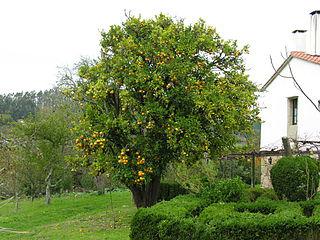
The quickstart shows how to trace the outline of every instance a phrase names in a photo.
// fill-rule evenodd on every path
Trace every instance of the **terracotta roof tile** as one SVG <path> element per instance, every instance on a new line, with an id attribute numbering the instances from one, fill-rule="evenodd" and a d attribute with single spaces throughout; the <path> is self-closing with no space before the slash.
<path id="1" fill-rule="evenodd" d="M 291 56 L 310 62 L 318 64 L 320 64 L 320 56 L 315 56 L 307 54 L 303 52 L 296 51 L 292 51 L 291 54 Z"/>

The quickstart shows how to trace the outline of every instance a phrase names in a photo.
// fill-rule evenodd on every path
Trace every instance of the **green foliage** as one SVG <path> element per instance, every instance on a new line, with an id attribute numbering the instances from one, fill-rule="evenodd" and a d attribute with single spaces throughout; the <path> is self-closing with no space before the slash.
<path id="1" fill-rule="evenodd" d="M 253 203 L 215 203 L 208 206 L 196 217 L 191 214 L 184 213 L 180 215 L 178 214 L 167 215 L 147 226 L 148 231 L 154 234 L 148 235 L 149 239 L 158 239 L 173 240 L 179 239 L 198 240 L 266 240 L 272 239 L 287 240 L 314 240 L 319 239 L 320 233 L 320 206 L 320 202 L 315 201 L 311 204 L 314 208 L 313 215 L 308 217 L 303 212 L 303 208 L 299 203 L 280 201 L 260 201 Z M 142 234 L 146 229 L 142 223 L 150 215 L 155 215 L 159 216 L 162 212 L 170 211 L 175 213 L 176 208 L 180 208 L 181 204 L 176 204 L 178 199 L 174 199 L 175 205 L 171 204 L 171 201 L 162 203 L 161 209 L 157 209 L 158 204 L 144 211 L 145 215 L 136 222 L 132 222 L 132 229 L 136 228 L 135 224 L 141 221 L 139 230 Z M 140 239 L 148 239 L 134 234 L 131 234 L 131 239 L 135 240 Z"/>
<path id="2" fill-rule="evenodd" d="M 200 229 L 203 230 L 203 226 L 196 223 L 193 218 L 177 219 L 172 218 L 167 220 L 163 221 L 159 224 L 159 235 L 161 240 L 168 240 L 173 239 L 173 235 L 175 240 L 195 239 L 200 239 L 198 238 L 200 230 Z"/>
<path id="3" fill-rule="evenodd" d="M 319 199 L 314 199 L 310 200 L 304 201 L 299 202 L 299 204 L 303 211 L 303 214 L 308 217 L 312 216 L 316 207 L 320 205 L 320 203 Z"/>
<path id="4" fill-rule="evenodd" d="M 10 114 L 5 114 L 0 112 L 0 126 L 7 125 L 13 121 L 13 120 Z"/>
<path id="5" fill-rule="evenodd" d="M 240 177 L 246 184 L 250 185 L 252 180 L 252 161 L 251 157 L 239 157 L 237 158 L 225 160 L 220 160 L 218 166 L 218 170 L 217 177 L 220 178 L 229 178 Z M 255 183 L 258 184 L 260 183 L 261 173 L 261 166 L 256 161 L 255 168 Z M 238 150 L 234 152 L 244 152 L 243 148 Z M 247 152 L 252 151 L 252 147 L 251 149 L 247 150 Z"/>
<path id="6" fill-rule="evenodd" d="M 175 197 L 179 195 L 183 195 L 188 193 L 188 191 L 179 184 L 177 183 L 171 183 L 161 182 L 160 185 L 158 200 L 159 201 L 165 200 L 166 201 L 170 200 Z"/>
<path id="7" fill-rule="evenodd" d="M 0 126 L 7 124 L 11 120 L 16 121 L 24 118 L 29 115 L 33 115 L 39 110 L 45 108 L 52 108 L 66 101 L 66 98 L 55 88 L 49 90 L 36 92 L 35 91 L 29 92 L 21 92 L 5 94 L 0 94 Z"/>
<path id="8" fill-rule="evenodd" d="M 204 159 L 204 152 L 209 158 L 230 150 L 237 141 L 239 134 L 249 132 L 256 118 L 257 113 L 255 92 L 257 88 L 248 80 L 242 56 L 247 52 L 247 48 L 238 49 L 236 41 L 224 41 L 218 34 L 214 28 L 206 26 L 203 20 L 191 25 L 186 25 L 183 20 L 175 20 L 162 14 L 152 19 L 143 19 L 139 17 L 129 17 L 123 24 L 111 26 L 109 30 L 102 33 L 101 46 L 101 59 L 91 62 L 83 62 L 79 69 L 79 80 L 76 89 L 66 87 L 65 92 L 81 103 L 84 114 L 77 127 L 79 134 L 77 145 L 83 152 L 86 159 L 78 162 L 101 173 L 111 166 L 116 177 L 128 186 L 144 186 L 163 174 L 170 162 L 184 161 L 189 164 Z M 103 156 L 103 159 L 95 157 L 93 155 Z"/>
<path id="9" fill-rule="evenodd" d="M 198 193 L 206 186 L 210 183 L 216 181 L 217 171 L 217 165 L 215 161 L 209 160 L 211 161 L 198 161 L 189 165 L 185 162 L 181 162 L 170 164 L 163 178 L 170 181 L 174 181 L 180 184 L 184 188 L 193 193 Z"/>
<path id="10" fill-rule="evenodd" d="M 240 203 L 234 206 L 235 211 L 240 212 L 261 213 L 264 214 L 273 214 L 276 210 L 277 206 L 276 206 L 275 202 L 269 201 L 258 201 L 254 203 Z"/>
<path id="11" fill-rule="evenodd" d="M 17 163 L 17 170 L 18 178 L 22 188 L 22 192 L 33 197 L 43 193 L 47 184 L 46 180 L 48 176 L 50 176 L 50 180 L 55 189 L 71 189 L 73 184 L 72 175 L 65 161 L 64 157 L 68 149 L 67 145 L 71 137 L 69 129 L 71 119 L 73 116 L 68 109 L 60 108 L 55 109 L 49 109 L 38 111 L 34 116 L 30 116 L 22 121 L 16 123 L 13 133 L 15 138 L 20 144 L 16 147 L 19 160 Z"/>
<path id="12" fill-rule="evenodd" d="M 279 198 L 283 198 L 284 197 L 291 201 L 297 201 L 309 199 L 314 197 L 317 191 L 317 188 L 319 184 L 319 166 L 316 160 L 310 157 L 306 156 L 299 156 L 295 157 L 284 157 L 279 160 L 271 170 L 271 178 L 273 187 Z"/>
<path id="13" fill-rule="evenodd" d="M 175 198 L 168 202 L 162 202 L 157 204 L 151 208 L 139 209 L 133 218 L 131 224 L 131 232 L 130 237 L 134 240 L 147 240 L 151 239 L 156 240 L 160 240 L 159 235 L 159 223 L 167 219 L 174 218 L 182 218 L 186 216 L 195 209 L 201 205 L 201 201 L 195 197 L 190 195 L 184 196 L 179 196 Z"/>
<path id="14" fill-rule="evenodd" d="M 207 186 L 209 187 L 204 188 L 202 192 L 199 193 L 199 196 L 209 203 L 226 202 L 236 202 L 240 201 L 243 196 L 245 189 L 245 184 L 239 179 L 241 178 L 236 178 L 232 179 L 220 180 L 211 185 Z"/>
<path id="15" fill-rule="evenodd" d="M 243 200 L 247 201 L 254 202 L 257 200 L 261 199 L 278 200 L 278 198 L 276 194 L 273 189 L 270 189 L 258 187 L 253 187 L 255 188 L 247 188 L 245 191 L 243 198 Z"/>
<path id="16" fill-rule="evenodd" d="M 45 181 L 52 166 L 53 172 L 51 177 L 52 193 L 58 193 L 75 189 L 83 191 L 90 190 L 96 190 L 97 188 L 92 176 L 86 176 L 87 172 L 80 168 L 74 168 L 68 159 L 79 159 L 78 152 L 74 150 L 73 134 L 69 129 L 74 120 L 78 121 L 77 116 L 80 107 L 60 93 L 58 89 L 54 88 L 49 90 L 37 92 L 13 93 L 12 94 L 0 95 L 0 197 L 5 198 L 13 196 L 16 194 L 34 197 L 41 196 L 45 190 Z M 86 177 L 88 181 L 84 180 Z"/>

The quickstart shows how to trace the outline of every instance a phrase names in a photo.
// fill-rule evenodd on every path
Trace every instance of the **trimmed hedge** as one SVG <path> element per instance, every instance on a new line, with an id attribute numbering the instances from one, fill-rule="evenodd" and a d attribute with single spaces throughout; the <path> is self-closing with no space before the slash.
<path id="1" fill-rule="evenodd" d="M 155 240 L 162 239 L 159 236 L 159 224 L 163 221 L 169 219 L 181 219 L 185 217 L 192 216 L 193 212 L 200 208 L 202 203 L 200 199 L 195 197 L 191 195 L 186 195 L 184 196 L 179 196 L 167 202 L 161 202 L 157 204 L 150 208 L 145 208 L 139 209 L 133 218 L 131 224 L 131 231 L 130 235 L 131 239 L 148 240 Z"/>
<path id="2" fill-rule="evenodd" d="M 190 214 L 195 209 L 203 207 L 196 197 L 185 195 L 187 196 L 180 196 L 168 202 L 163 202 L 151 208 L 139 210 L 132 223 L 131 230 L 131 239 L 136 240 L 145 240 L 149 239 L 160 240 L 222 240 L 267 240 L 271 239 L 282 240 L 315 240 L 320 239 L 320 202 L 316 201 L 305 203 L 301 203 L 281 201 L 258 201 L 254 203 L 215 203 L 205 208 L 197 215 Z M 313 216 L 307 217 L 304 213 L 304 209 L 308 209 L 309 206 L 313 206 Z"/>
<path id="3" fill-rule="evenodd" d="M 271 170 L 271 178 L 273 187 L 279 198 L 285 198 L 291 201 L 299 201 L 308 199 L 313 197 L 317 190 L 319 183 L 319 168 L 318 164 L 316 160 L 310 157 L 306 156 L 297 156 L 295 157 L 284 157 L 279 160 Z"/>
<path id="4" fill-rule="evenodd" d="M 245 191 L 242 201 L 245 200 L 245 201 L 254 202 L 258 200 L 264 199 L 267 200 L 267 199 L 272 200 L 278 200 L 278 198 L 276 194 L 273 189 L 270 189 L 258 187 L 253 187 L 255 188 L 247 188 Z"/>
<path id="5" fill-rule="evenodd" d="M 237 212 L 244 212 L 257 213 L 268 214 L 272 214 L 276 211 L 277 207 L 275 203 L 274 205 L 274 202 L 265 202 L 257 201 L 259 202 L 251 203 L 241 203 L 236 205 L 234 209 Z"/>

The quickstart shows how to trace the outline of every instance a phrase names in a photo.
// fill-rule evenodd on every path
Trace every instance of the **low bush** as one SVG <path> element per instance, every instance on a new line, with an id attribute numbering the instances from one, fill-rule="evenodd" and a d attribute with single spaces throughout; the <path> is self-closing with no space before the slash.
<path id="1" fill-rule="evenodd" d="M 199 193 L 207 184 L 215 181 L 217 176 L 217 165 L 216 161 L 211 160 L 209 161 L 197 161 L 191 165 L 184 162 L 174 163 L 169 165 L 163 180 L 171 182 L 176 182 L 186 189 L 192 193 Z"/>
<path id="2" fill-rule="evenodd" d="M 277 195 L 273 189 L 262 189 L 264 190 L 262 194 L 255 200 L 257 201 L 263 199 L 277 201 L 275 200 L 279 200 L 279 199 Z"/>
<path id="3" fill-rule="evenodd" d="M 184 196 L 179 196 L 167 202 L 161 202 L 150 208 L 139 209 L 133 218 L 131 224 L 131 231 L 130 235 L 131 239 L 136 240 L 155 240 L 162 239 L 159 236 L 159 224 L 163 221 L 170 219 L 181 219 L 185 217 L 190 217 L 193 211 L 201 206 L 201 200 L 191 195 L 186 195 Z"/>
<path id="4" fill-rule="evenodd" d="M 179 184 L 177 183 L 171 183 L 161 182 L 159 192 L 158 201 L 163 201 L 163 200 L 167 201 L 179 195 L 183 195 L 188 193 L 188 191 Z"/>
<path id="5" fill-rule="evenodd" d="M 259 187 L 256 187 L 252 188 L 247 188 L 244 193 L 242 200 L 244 201 L 253 202 L 257 201 L 259 199 L 265 199 L 274 200 L 278 200 L 278 198 L 274 190 L 272 189 L 263 188 Z"/>
<path id="6" fill-rule="evenodd" d="M 199 196 L 203 199 L 209 204 L 211 203 L 222 202 L 238 202 L 243 196 L 245 189 L 245 185 L 241 180 L 240 178 L 235 178 L 233 179 L 227 179 L 218 181 L 214 184 L 205 188 L 204 188 L 202 192 L 200 192 Z"/>
<path id="7" fill-rule="evenodd" d="M 131 238 L 134 240 L 144 240 L 148 239 L 161 240 L 235 240 L 267 240 L 271 239 L 284 240 L 316 240 L 320 239 L 320 201 L 310 201 L 301 203 L 281 201 L 262 200 L 251 203 L 215 203 L 206 207 L 195 216 L 190 213 L 202 205 L 195 197 L 187 195 L 185 196 L 180 196 L 168 202 L 163 202 L 148 209 L 143 209 L 139 210 L 132 223 L 131 229 Z M 313 215 L 308 217 L 303 213 L 305 209 L 313 208 Z"/>
<path id="8" fill-rule="evenodd" d="M 312 216 L 315 208 L 320 205 L 320 200 L 316 199 L 315 200 L 311 200 L 299 202 L 300 208 L 301 206 L 304 215 L 308 217 Z"/>
<path id="9" fill-rule="evenodd" d="M 309 199 L 315 196 L 317 188 L 319 184 L 319 169 L 318 164 L 316 160 L 310 157 L 306 156 L 300 156 L 296 157 L 284 157 L 279 160 L 271 170 L 271 178 L 273 187 L 276 193 L 279 198 L 285 198 L 291 201 L 299 201 Z"/>
<path id="10" fill-rule="evenodd" d="M 317 240 L 319 236 L 319 224 L 316 220 L 310 221 L 301 213 L 301 209 L 298 204 L 294 203 L 279 202 L 276 211 L 272 214 L 266 215 L 259 212 L 253 213 L 245 211 L 241 213 L 233 210 L 234 204 L 213 204 L 204 210 L 197 219 L 187 218 L 183 218 L 167 219 L 159 224 L 159 233 L 160 239 L 171 240 L 181 240 L 185 239 L 192 240 L 265 240 L 273 239 L 284 240 Z"/>
<path id="11" fill-rule="evenodd" d="M 234 210 L 238 212 L 245 212 L 256 213 L 269 214 L 273 214 L 276 210 L 277 206 L 276 206 L 275 202 L 271 201 L 258 201 L 254 203 L 240 203 L 236 205 L 235 204 Z"/>

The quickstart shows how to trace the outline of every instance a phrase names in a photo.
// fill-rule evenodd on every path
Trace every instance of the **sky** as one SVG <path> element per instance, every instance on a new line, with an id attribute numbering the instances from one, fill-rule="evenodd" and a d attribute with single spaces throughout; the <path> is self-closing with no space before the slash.
<path id="1" fill-rule="evenodd" d="M 130 11 L 132 15 L 140 15 L 145 18 L 149 18 L 160 13 L 164 13 L 176 18 L 183 18 L 187 24 L 193 23 L 200 18 L 204 19 L 208 25 L 214 26 L 223 38 L 238 40 L 241 46 L 248 44 L 251 52 L 245 58 L 249 76 L 252 81 L 259 85 L 267 81 L 273 72 L 269 58 L 271 54 L 276 65 L 280 65 L 283 60 L 280 53 L 285 53 L 285 46 L 290 50 L 292 36 L 291 32 L 296 29 L 309 29 L 310 13 L 311 11 L 320 9 L 320 0 L 195 0 L 117 0 L 113 1 L 105 0 L 0 0 L 0 94 L 21 91 L 44 90 L 53 87 L 58 79 L 59 68 L 77 63 L 82 57 L 97 58 L 99 53 L 100 32 L 109 28 L 112 24 L 121 24 L 125 19 L 125 11 Z"/>

